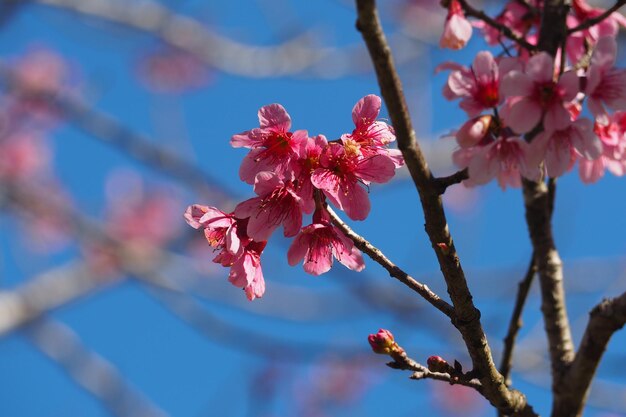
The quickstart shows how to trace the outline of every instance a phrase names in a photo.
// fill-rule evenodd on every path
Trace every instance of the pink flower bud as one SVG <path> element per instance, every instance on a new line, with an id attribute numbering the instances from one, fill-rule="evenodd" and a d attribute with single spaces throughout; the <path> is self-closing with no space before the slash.
<path id="1" fill-rule="evenodd" d="M 456 136 L 457 141 L 461 148 L 467 148 L 478 145 L 480 143 L 486 138 L 490 131 L 490 129 L 494 127 L 494 118 L 490 115 L 484 115 L 469 120 L 457 131 Z"/>
<path id="2" fill-rule="evenodd" d="M 430 356 L 427 360 L 428 369 L 432 372 L 447 373 L 452 373 L 453 369 L 447 362 L 446 360 L 439 356 Z"/>
<path id="3" fill-rule="evenodd" d="M 469 40 L 472 34 L 472 27 L 470 22 L 466 19 L 461 6 L 458 0 L 451 0 L 448 9 L 448 13 L 444 27 L 444 30 L 440 39 L 440 47 L 456 50 L 463 48 Z"/>
<path id="4" fill-rule="evenodd" d="M 392 333 L 385 329 L 379 329 L 378 333 L 374 334 L 370 334 L 368 337 L 368 341 L 374 352 L 378 354 L 390 354 L 401 349 L 395 341 Z"/>

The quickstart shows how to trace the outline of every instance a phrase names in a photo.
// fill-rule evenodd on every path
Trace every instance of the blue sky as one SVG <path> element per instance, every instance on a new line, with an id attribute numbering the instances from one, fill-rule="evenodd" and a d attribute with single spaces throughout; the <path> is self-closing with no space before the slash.
<path id="1" fill-rule="evenodd" d="M 318 384 L 326 380 L 324 364 L 351 364 L 343 352 L 349 348 L 362 373 L 342 383 L 359 385 L 353 401 L 325 404 L 328 415 L 415 415 L 415 409 L 426 415 L 447 415 L 433 402 L 462 402 L 433 384 L 408 380 L 408 374 L 386 369 L 383 358 L 368 354 L 366 336 L 381 327 L 390 328 L 412 357 L 422 362 L 432 353 L 468 363 L 460 341 L 450 325 L 406 292 L 371 261 L 362 276 L 336 266 L 330 275 L 314 278 L 286 265 L 287 240 L 277 237 L 269 245 L 263 260 L 268 287 L 266 297 L 251 304 L 218 272 L 208 285 L 213 294 L 194 303 L 213 319 L 232 324 L 242 332 L 230 335 L 212 321 L 199 331 L 171 313 L 175 306 L 188 313 L 189 302 L 129 279 L 50 313 L 51 317 L 67 325 L 80 337 L 81 343 L 113 364 L 133 387 L 172 417 L 287 415 L 323 389 Z M 207 86 L 180 96 L 155 95 L 136 81 L 137 56 L 157 46 L 157 41 L 145 34 L 33 4 L 25 4 L 3 27 L 0 50 L 4 58 L 14 57 L 37 45 L 62 53 L 74 67 L 83 97 L 90 105 L 196 163 L 233 195 L 246 199 L 253 191 L 237 177 L 244 150 L 229 147 L 230 135 L 255 127 L 258 107 L 275 102 L 285 105 L 295 128 L 334 138 L 352 129 L 351 108 L 358 99 L 379 89 L 365 66 L 362 73 L 334 79 L 303 77 L 250 79 L 214 71 Z M 520 190 L 502 191 L 493 183 L 468 195 L 454 191 L 461 202 L 450 209 L 450 227 L 495 351 L 499 350 L 516 284 L 521 278 L 530 255 Z M 624 180 L 607 175 L 597 185 L 582 185 L 574 171 L 559 181 L 554 225 L 556 242 L 565 263 L 572 290 L 578 290 L 568 300 L 574 319 L 581 317 L 604 296 L 623 292 L 626 213 Z M 277 1 L 245 2 L 164 2 L 169 6 L 200 19 L 220 33 L 243 42 L 270 45 L 297 31 L 310 29 L 328 45 L 349 45 L 360 41 L 351 4 L 341 1 L 297 2 Z M 13 417 L 109 416 L 110 412 L 71 379 L 63 369 L 32 346 L 34 328 L 0 338 L 0 414 Z M 406 270 L 442 294 L 446 293 L 425 233 L 419 200 L 407 178 L 371 188 L 372 212 L 367 220 L 353 226 Z M 103 184 L 112 171 L 120 167 L 132 167 L 153 184 L 168 182 L 166 176 L 147 169 L 69 124 L 62 124 L 51 134 L 55 168 L 82 214 L 101 219 L 106 202 Z M 400 67 L 417 132 L 430 147 L 465 120 L 463 112 L 439 95 L 446 75 L 431 76 L 436 65 L 448 59 L 466 63 L 484 46 L 476 37 L 467 49 L 456 54 L 419 43 L 422 55 Z M 0 224 L 1 285 L 14 288 L 37 274 L 76 257 L 81 251 L 74 245 L 52 256 L 38 256 L 16 237 L 21 231 L 6 214 Z M 522 335 L 528 346 L 544 346 L 536 290 L 524 320 Z M 531 375 L 514 374 L 514 382 L 544 414 L 549 404 L 541 380 Z M 301 352 L 306 361 L 295 365 L 283 359 L 283 348 L 255 335 L 259 333 L 298 344 L 316 343 L 327 348 Z M 360 302 L 358 292 L 372 283 L 394 295 L 376 307 Z M 184 186 L 179 188 L 182 204 L 209 203 Z M 617 358 L 625 336 L 617 335 L 609 351 Z M 270 361 L 255 354 L 257 347 L 277 353 Z M 398 311 L 396 294 L 412 308 Z M 303 309 L 309 308 L 319 318 L 305 321 Z M 263 312 L 284 306 L 278 319 Z M 173 280 L 184 280 L 184 269 L 169 276 Z M 607 364 L 607 381 L 618 381 Z M 477 405 L 476 414 L 493 412 Z M 180 215 L 170 220 L 185 226 Z M 601 415 L 594 408 L 588 415 Z"/>

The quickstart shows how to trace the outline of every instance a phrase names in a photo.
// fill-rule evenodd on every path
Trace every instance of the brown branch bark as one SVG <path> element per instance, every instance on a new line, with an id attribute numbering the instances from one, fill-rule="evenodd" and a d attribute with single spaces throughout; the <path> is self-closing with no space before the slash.
<path id="1" fill-rule="evenodd" d="M 626 324 L 626 292 L 616 298 L 604 300 L 590 312 L 590 318 L 582 339 L 579 349 L 563 381 L 565 387 L 562 394 L 554 404 L 552 416 L 582 416 L 583 407 L 586 402 L 591 384 L 598 366 L 612 335 Z"/>
<path id="2" fill-rule="evenodd" d="M 391 120 L 396 132 L 398 144 L 419 194 L 425 218 L 425 228 L 437 257 L 457 316 L 454 324 L 462 335 L 471 358 L 474 370 L 483 386 L 483 395 L 498 409 L 509 415 L 536 415 L 522 393 L 508 389 L 501 374 L 497 370 L 480 319 L 480 313 L 474 304 L 468 285 L 449 231 L 440 196 L 435 182 L 417 142 L 404 97 L 401 83 L 397 74 L 391 53 L 380 23 L 374 0 L 357 0 L 358 19 L 356 28 L 361 32 L 372 58 L 383 98 L 387 106 Z M 446 247 L 445 251 L 441 249 L 442 243 Z"/>
<path id="3" fill-rule="evenodd" d="M 551 180 L 547 185 L 543 180 L 531 181 L 523 179 L 523 192 L 526 214 L 526 220 L 533 249 L 534 257 L 539 278 L 542 299 L 541 308 L 549 348 L 554 399 L 555 404 L 563 392 L 563 376 L 574 356 L 574 347 L 566 307 L 562 263 L 553 238 L 551 220 L 554 203 L 555 183 Z M 540 50 L 548 53 L 554 57 L 567 36 L 566 18 L 568 10 L 565 0 L 547 0 L 544 4 L 538 44 Z"/>
<path id="4" fill-rule="evenodd" d="M 355 232 L 328 206 L 326 209 L 330 215 L 332 222 L 349 238 L 353 241 L 356 247 L 365 253 L 373 260 L 379 264 L 388 271 L 391 277 L 395 278 L 417 293 L 432 305 L 451 319 L 455 318 L 453 307 L 431 290 L 428 286 L 417 281 L 388 259 L 383 253 L 364 238 Z"/>
<path id="5" fill-rule="evenodd" d="M 479 392 L 482 392 L 482 384 L 476 378 L 453 378 L 450 374 L 441 372 L 434 372 L 407 356 L 405 352 L 393 355 L 394 361 L 387 364 L 390 367 L 396 369 L 407 370 L 414 371 L 410 378 L 415 380 L 430 379 L 446 382 L 452 385 L 456 384 L 461 385 L 475 389 Z"/>

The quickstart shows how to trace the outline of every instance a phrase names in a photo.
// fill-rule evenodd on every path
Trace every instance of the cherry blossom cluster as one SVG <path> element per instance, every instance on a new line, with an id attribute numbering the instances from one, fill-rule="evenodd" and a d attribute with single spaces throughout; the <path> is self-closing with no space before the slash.
<path id="1" fill-rule="evenodd" d="M 244 158 L 239 171 L 241 180 L 252 185 L 256 196 L 238 204 L 233 212 L 226 213 L 216 208 L 196 204 L 188 207 L 184 217 L 192 227 L 204 230 L 206 239 L 217 253 L 213 261 L 230 268 L 229 281 L 234 285 L 244 289 L 249 300 L 263 296 L 265 286 L 260 257 L 272 233 L 282 225 L 284 237 L 295 237 L 287 253 L 289 264 L 293 266 L 303 261 L 303 268 L 308 274 L 319 275 L 330 270 L 334 258 L 351 270 L 359 271 L 364 268 L 362 256 L 351 240 L 332 224 L 326 207 L 327 202 L 344 211 L 351 220 L 364 220 L 371 210 L 367 189 L 370 183 L 384 183 L 389 181 L 403 162 L 400 152 L 387 146 L 396 139 L 393 128 L 378 118 L 382 100 L 376 95 L 368 95 L 357 102 L 352 111 L 352 118 L 355 126 L 351 133 L 343 134 L 339 139 L 330 141 L 323 135 L 311 136 L 304 130 L 291 131 L 291 117 L 279 103 L 262 107 L 258 114 L 260 127 L 233 136 L 230 143 L 233 147 L 251 149 Z M 313 216 L 311 224 L 303 227 L 304 214 Z"/>
<path id="2" fill-rule="evenodd" d="M 469 118 L 455 133 L 459 149 L 454 152 L 453 159 L 457 166 L 468 169 L 467 185 L 485 184 L 496 178 L 502 188 L 520 186 L 522 177 L 536 181 L 545 174 L 554 178 L 572 169 L 577 161 L 581 180 L 587 183 L 596 181 L 608 170 L 616 175 L 625 175 L 626 164 L 626 70 L 615 68 L 617 46 L 616 41 L 619 26 L 626 26 L 626 19 L 618 13 L 613 13 L 600 22 L 587 28 L 575 29 L 589 19 L 601 15 L 605 10 L 592 8 L 582 0 L 574 0 L 566 22 L 570 30 L 564 50 L 559 49 L 555 58 L 545 52 L 538 52 L 532 48 L 537 44 L 542 0 L 510 1 L 494 20 L 499 28 L 485 21 L 470 22 L 465 16 L 463 0 L 451 0 L 448 4 L 448 15 L 440 43 L 442 47 L 458 49 L 464 46 L 472 35 L 472 27 L 480 28 L 488 45 L 504 45 L 504 56 L 494 57 L 490 51 L 479 52 L 469 67 L 450 62 L 440 65 L 439 70 L 451 71 L 442 92 L 447 100 L 460 100 L 459 104 Z M 513 41 L 504 36 L 502 26 L 512 31 Z M 509 47 L 504 44 L 508 41 L 513 44 Z"/>

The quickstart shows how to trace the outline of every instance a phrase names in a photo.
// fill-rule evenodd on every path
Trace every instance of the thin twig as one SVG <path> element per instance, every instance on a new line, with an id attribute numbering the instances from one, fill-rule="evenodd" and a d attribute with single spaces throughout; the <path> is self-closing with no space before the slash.
<path id="1" fill-rule="evenodd" d="M 567 35 L 590 28 L 595 25 L 600 23 L 611 15 L 624 5 L 626 4 L 626 0 L 618 0 L 614 5 L 601 14 L 593 18 L 587 19 L 579 25 L 573 28 L 568 29 Z"/>
<path id="2" fill-rule="evenodd" d="M 512 360 L 513 352 L 517 335 L 522 326 L 522 322 L 521 317 L 534 276 L 536 272 L 534 258 L 532 256 L 525 276 L 520 282 L 512 315 L 510 321 L 506 337 L 504 339 L 504 347 L 500 367 L 500 371 L 506 381 L 507 385 L 510 385 L 510 373 L 512 365 Z"/>
<path id="3" fill-rule="evenodd" d="M 469 377 L 467 378 L 462 378 L 454 377 L 448 373 L 437 372 L 433 372 L 424 366 L 407 356 L 405 352 L 393 356 L 394 361 L 387 364 L 390 367 L 394 369 L 407 370 L 414 371 L 410 378 L 416 380 L 427 379 L 431 379 L 446 382 L 452 385 L 461 385 L 475 389 L 479 392 L 482 392 L 482 385 L 478 379 Z"/>
<path id="4" fill-rule="evenodd" d="M 355 232 L 344 222 L 339 217 L 329 206 L 327 210 L 330 215 L 332 222 L 349 238 L 353 241 L 356 247 L 365 253 L 373 260 L 379 264 L 388 271 L 391 277 L 395 278 L 417 293 L 432 305 L 451 319 L 455 318 L 453 307 L 448 303 L 436 294 L 426 285 L 419 282 L 405 272 L 388 259 L 383 253 L 364 238 Z"/>
<path id="5" fill-rule="evenodd" d="M 510 27 L 500 23 L 488 15 L 484 11 L 476 9 L 465 0 L 459 0 L 459 2 L 467 16 L 470 16 L 478 19 L 501 32 L 503 35 L 517 43 L 520 46 L 530 51 L 535 51 L 537 47 L 531 44 L 522 37 L 513 32 Z"/>
<path id="6" fill-rule="evenodd" d="M 473 367 L 483 386 L 483 395 L 497 408 L 508 414 L 518 416 L 536 416 L 524 395 L 517 391 L 508 389 L 496 368 L 486 336 L 481 323 L 479 310 L 475 306 L 449 230 L 440 195 L 435 182 L 417 142 L 400 80 L 397 74 L 390 49 L 381 26 L 374 0 L 356 0 L 358 14 L 357 29 L 361 32 L 372 58 L 383 97 L 396 133 L 398 144 L 420 197 L 425 221 L 425 228 L 438 259 L 457 318 L 453 323 L 462 335 L 471 358 Z"/>

